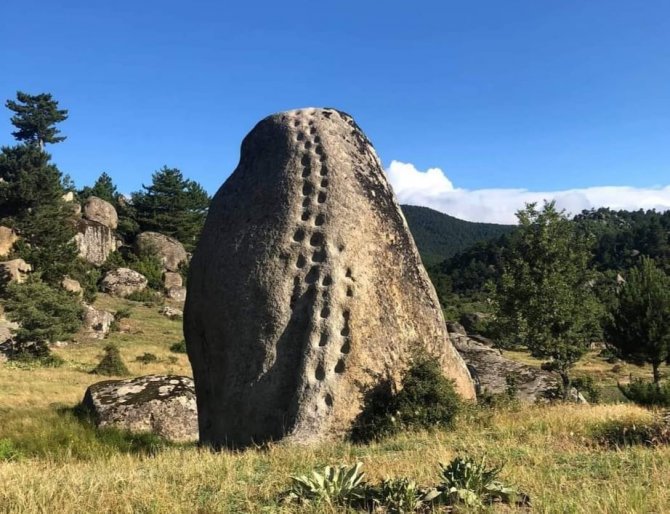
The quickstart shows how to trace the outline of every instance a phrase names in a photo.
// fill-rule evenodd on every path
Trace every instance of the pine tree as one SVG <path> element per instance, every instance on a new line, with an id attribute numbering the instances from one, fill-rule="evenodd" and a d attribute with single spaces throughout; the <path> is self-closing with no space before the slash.
<path id="1" fill-rule="evenodd" d="M 155 231 L 177 238 L 189 251 L 194 248 L 203 226 L 210 200 L 205 190 L 197 182 L 184 178 L 180 170 L 173 168 L 164 167 L 152 175 L 152 185 L 143 187 L 144 191 L 133 193 L 132 198 L 132 204 L 135 209 L 139 226 L 142 231 Z"/>
<path id="2" fill-rule="evenodd" d="M 6 107 L 16 114 L 11 118 L 11 122 L 18 130 L 11 134 L 19 141 L 37 145 L 42 150 L 47 143 L 57 143 L 67 139 L 63 136 L 59 136 L 60 131 L 54 126 L 68 118 L 68 110 L 58 109 L 58 102 L 53 99 L 51 94 L 44 93 L 36 95 L 30 95 L 18 90 L 17 95 L 17 101 L 10 100 L 6 101 Z"/>
<path id="3" fill-rule="evenodd" d="M 497 284 L 494 297 L 496 309 L 495 325 L 500 341 L 510 345 L 519 344 L 527 347 L 533 356 L 549 360 L 545 367 L 557 371 L 562 379 L 566 396 L 570 383 L 569 371 L 586 352 L 590 341 L 598 332 L 598 305 L 589 283 L 590 279 L 589 263 L 591 256 L 591 242 L 577 231 L 574 224 L 551 203 L 545 203 L 542 210 L 538 211 L 535 204 L 528 204 L 524 210 L 518 211 L 519 227 L 512 237 L 511 243 L 504 260 L 502 277 Z"/>
<path id="4" fill-rule="evenodd" d="M 640 263 L 630 271 L 626 281 L 620 289 L 616 304 L 610 313 L 610 318 L 606 326 L 606 334 L 608 342 L 616 347 L 623 358 L 638 365 L 651 364 L 654 383 L 658 384 L 660 377 L 659 367 L 664 362 L 670 365 L 670 277 L 657 267 L 653 259 L 643 256 Z"/>
<path id="5" fill-rule="evenodd" d="M 112 178 L 104 171 L 98 178 L 92 187 L 85 187 L 79 194 L 80 199 L 85 199 L 91 196 L 94 196 L 104 200 L 112 204 L 116 207 L 117 206 L 118 194 L 117 189 L 113 182 Z"/>

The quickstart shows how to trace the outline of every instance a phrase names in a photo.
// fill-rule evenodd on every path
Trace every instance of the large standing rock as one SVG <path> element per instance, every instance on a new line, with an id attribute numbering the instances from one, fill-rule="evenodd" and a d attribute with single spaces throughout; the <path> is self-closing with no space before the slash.
<path id="1" fill-rule="evenodd" d="M 105 381 L 94 384 L 87 389 L 82 404 L 92 415 L 97 427 L 111 427 L 137 432 L 151 432 L 174 442 L 184 442 L 195 441 L 198 435 L 197 426 L 197 411 L 193 381 L 188 377 L 151 375 L 132 379 Z"/>
<path id="2" fill-rule="evenodd" d="M 61 287 L 67 291 L 71 293 L 75 294 L 79 296 L 83 296 L 83 289 L 81 285 L 78 281 L 66 276 L 62 279 L 61 283 Z"/>
<path id="3" fill-rule="evenodd" d="M 168 290 L 172 288 L 181 288 L 183 285 L 183 280 L 181 274 L 176 272 L 168 272 L 163 273 L 163 277 L 164 285 L 165 289 Z"/>
<path id="4" fill-rule="evenodd" d="M 83 208 L 83 217 L 87 219 L 101 224 L 113 230 L 117 228 L 118 222 L 118 216 L 114 206 L 110 203 L 104 200 L 94 196 L 90 196 L 85 202 Z"/>
<path id="5" fill-rule="evenodd" d="M 24 260 L 20 258 L 0 262 L 0 281 L 5 280 L 9 282 L 23 283 L 27 279 L 28 275 L 32 270 L 32 266 Z"/>
<path id="6" fill-rule="evenodd" d="M 240 446 L 285 437 L 298 441 L 313 441 L 346 433 L 359 413 L 365 390 L 387 377 L 397 382 L 415 349 L 432 353 L 463 396 L 473 398 L 474 387 L 465 364 L 450 343 L 436 294 L 422 265 L 414 243 L 374 149 L 350 116 L 332 109 L 307 109 L 274 115 L 262 120 L 243 141 L 239 166 L 214 197 L 200 242 L 190 266 L 184 328 L 196 385 L 201 441 L 206 444 Z"/>
<path id="7" fill-rule="evenodd" d="M 118 243 L 112 229 L 100 223 L 85 219 L 80 219 L 77 223 L 77 233 L 74 237 L 81 257 L 90 263 L 99 266 L 105 262 L 110 253 L 117 249 Z"/>
<path id="8" fill-rule="evenodd" d="M 14 230 L 10 228 L 4 226 L 0 226 L 0 258 L 5 257 L 10 253 L 12 249 L 14 244 L 18 239 L 18 237 Z"/>
<path id="9" fill-rule="evenodd" d="M 142 274 L 128 268 L 118 268 L 108 272 L 102 280 L 101 285 L 103 291 L 115 296 L 124 297 L 128 296 L 133 293 L 142 291 L 147 287 L 148 281 Z"/>
<path id="10" fill-rule="evenodd" d="M 137 236 L 135 244 L 138 253 L 151 252 L 155 253 L 160 259 L 165 269 L 172 272 L 178 271 L 181 264 L 186 263 L 188 259 L 188 255 L 182 244 L 177 240 L 171 237 L 155 232 L 143 232 Z"/>

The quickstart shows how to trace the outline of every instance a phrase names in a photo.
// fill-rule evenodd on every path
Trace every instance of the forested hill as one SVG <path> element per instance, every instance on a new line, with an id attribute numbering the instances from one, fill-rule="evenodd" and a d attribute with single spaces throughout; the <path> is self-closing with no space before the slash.
<path id="1" fill-rule="evenodd" d="M 513 225 L 502 225 L 486 223 L 468 222 L 425 207 L 402 205 L 401 207 L 425 265 L 429 266 L 440 262 L 462 251 L 478 242 L 497 238 L 501 235 L 509 232 L 513 229 Z"/>

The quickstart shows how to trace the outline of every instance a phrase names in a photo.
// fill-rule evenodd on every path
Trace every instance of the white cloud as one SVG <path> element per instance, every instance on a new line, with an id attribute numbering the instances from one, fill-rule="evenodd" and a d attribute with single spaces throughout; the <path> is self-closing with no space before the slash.
<path id="1" fill-rule="evenodd" d="M 440 168 L 431 168 L 425 171 L 420 171 L 412 164 L 393 160 L 386 171 L 400 203 L 425 206 L 470 221 L 501 223 L 516 223 L 515 212 L 524 207 L 525 203 L 536 202 L 541 204 L 543 200 L 556 200 L 557 206 L 573 214 L 577 214 L 584 209 L 607 207 L 626 210 L 651 209 L 662 211 L 670 209 L 670 186 L 642 188 L 623 186 L 607 186 L 559 191 L 529 191 L 525 189 L 491 189 L 469 190 L 455 187 Z"/>

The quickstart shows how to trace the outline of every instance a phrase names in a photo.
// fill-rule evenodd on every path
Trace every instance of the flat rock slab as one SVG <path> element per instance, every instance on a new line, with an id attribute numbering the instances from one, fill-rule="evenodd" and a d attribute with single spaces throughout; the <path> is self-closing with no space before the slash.
<path id="1" fill-rule="evenodd" d="M 151 432 L 173 442 L 190 442 L 198 440 L 197 408 L 193 380 L 188 377 L 149 375 L 130 379 L 98 382 L 87 389 L 82 404 L 91 413 L 97 427 L 109 427 L 136 432 Z"/>

